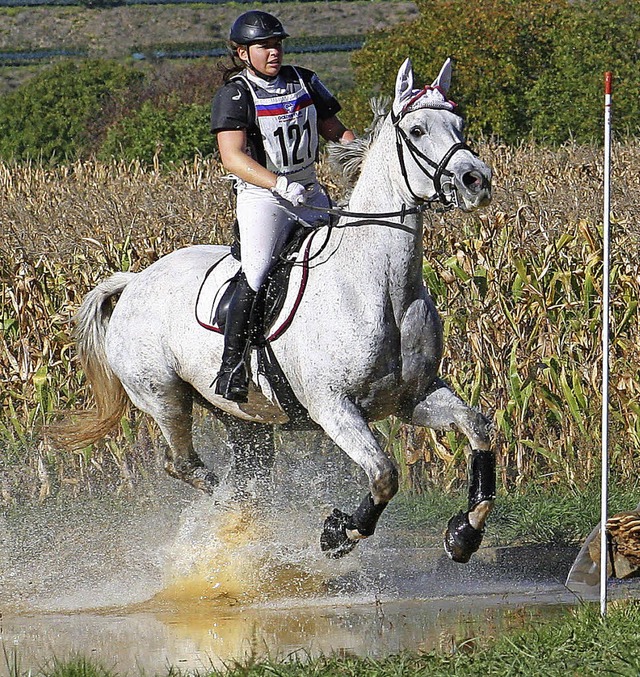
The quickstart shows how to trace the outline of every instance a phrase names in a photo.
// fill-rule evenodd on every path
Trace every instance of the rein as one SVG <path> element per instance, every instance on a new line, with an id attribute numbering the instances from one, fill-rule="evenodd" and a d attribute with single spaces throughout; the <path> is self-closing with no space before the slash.
<path id="1" fill-rule="evenodd" d="M 340 208 L 305 205 L 305 208 L 333 216 L 359 219 L 342 226 L 333 225 L 329 227 L 351 227 L 365 225 L 381 225 L 411 232 L 410 228 L 403 225 L 407 215 L 420 214 L 432 208 L 435 203 L 440 203 L 440 207 L 434 210 L 439 213 L 445 212 L 459 206 L 456 191 L 445 193 L 442 184 L 442 178 L 451 179 L 454 175 L 447 167 L 452 157 L 459 151 L 463 150 L 468 151 L 477 157 L 477 153 L 464 142 L 454 143 L 448 150 L 439 162 L 435 162 L 416 147 L 400 127 L 399 123 L 404 116 L 405 111 L 398 115 L 392 115 L 392 123 L 396 132 L 396 149 L 403 178 L 408 191 L 418 204 L 412 208 L 403 204 L 400 210 L 389 212 L 377 212 L 371 213 L 355 212 Z M 423 198 L 417 195 L 411 187 L 406 169 L 405 154 L 405 146 L 418 167 L 433 183 L 436 193 L 428 198 Z M 386 220 L 400 216 L 400 223 Z M 429 168 L 434 169 L 433 174 Z"/>
<path id="2" fill-rule="evenodd" d="M 310 205 L 304 205 L 305 209 L 321 212 L 328 215 L 342 217 L 358 219 L 358 220 L 343 225 L 331 224 L 329 228 L 343 228 L 367 225 L 381 225 L 402 230 L 406 232 L 413 232 L 411 228 L 404 225 L 406 216 L 423 213 L 432 207 L 433 203 L 440 200 L 436 195 L 426 200 L 422 200 L 422 203 L 414 207 L 408 207 L 404 204 L 400 210 L 389 212 L 375 212 L 371 213 L 363 212 L 356 212 L 334 207 L 321 207 Z M 400 217 L 400 223 L 386 220 L 394 217 Z M 446 209 L 437 210 L 440 211 L 446 211 L 454 206 L 452 205 Z M 303 223 L 303 225 L 313 228 L 310 224 Z"/>

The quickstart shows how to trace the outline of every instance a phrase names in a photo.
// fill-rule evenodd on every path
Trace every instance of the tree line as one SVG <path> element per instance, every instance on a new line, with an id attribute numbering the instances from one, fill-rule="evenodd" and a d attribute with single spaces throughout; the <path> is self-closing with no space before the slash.
<path id="1" fill-rule="evenodd" d="M 449 55 L 455 60 L 452 96 L 466 119 L 468 136 L 491 138 L 511 145 L 527 141 L 556 146 L 569 140 L 590 143 L 602 137 L 603 72 L 613 71 L 615 124 L 618 134 L 637 134 L 640 115 L 640 6 L 633 0 L 478 0 L 416 0 L 421 18 L 367 36 L 361 49 L 354 51 L 351 58 L 356 86 L 340 94 L 345 122 L 362 132 L 370 122 L 369 98 L 375 95 L 391 94 L 398 66 L 409 55 L 422 82 L 429 84 Z M 198 60 L 170 76 L 160 78 L 135 68 L 132 63 L 94 60 L 71 60 L 48 67 L 11 93 L 0 98 L 0 159 L 7 161 L 39 160 L 58 163 L 88 157 L 171 162 L 216 152 L 208 127 L 210 95 L 220 83 L 220 71 L 214 58 Z"/>

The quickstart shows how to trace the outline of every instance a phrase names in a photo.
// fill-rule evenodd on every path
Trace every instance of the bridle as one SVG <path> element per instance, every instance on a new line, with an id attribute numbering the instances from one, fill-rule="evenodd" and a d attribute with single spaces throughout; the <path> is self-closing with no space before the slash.
<path id="1" fill-rule="evenodd" d="M 459 206 L 457 192 L 454 185 L 453 190 L 445 191 L 442 185 L 452 185 L 453 173 L 446 168 L 457 151 L 465 150 L 477 157 L 476 153 L 465 142 L 457 142 L 452 145 L 438 163 L 427 156 L 419 149 L 415 145 L 400 126 L 400 122 L 408 112 L 412 112 L 407 105 L 399 114 L 391 113 L 391 119 L 396 135 L 396 148 L 402 175 L 409 192 L 416 202 L 421 203 L 426 201 L 416 194 L 411 187 L 406 167 L 405 154 L 405 147 L 420 170 L 431 179 L 435 190 L 435 195 L 427 199 L 427 202 L 440 202 L 443 206 L 439 211 L 446 211 Z M 430 173 L 430 168 L 435 171 Z"/>
<path id="2" fill-rule="evenodd" d="M 453 156 L 461 150 L 468 151 L 477 157 L 477 153 L 464 142 L 454 143 L 437 163 L 417 148 L 401 127 L 400 122 L 409 111 L 407 106 L 398 114 L 391 113 L 391 120 L 396 136 L 396 150 L 402 175 L 406 186 L 416 205 L 411 207 L 403 204 L 401 209 L 393 212 L 363 213 L 332 207 L 318 207 L 305 204 L 305 208 L 321 212 L 332 216 L 353 218 L 359 220 L 346 223 L 345 227 L 365 225 L 385 225 L 403 230 L 412 231 L 404 224 L 405 216 L 419 214 L 431 209 L 437 212 L 445 212 L 459 206 L 456 188 L 446 191 L 444 187 L 452 185 L 454 175 L 447 167 Z M 426 198 L 418 196 L 411 187 L 406 167 L 405 148 L 419 168 L 434 184 L 435 194 Z M 400 223 L 386 220 L 400 217 Z"/>

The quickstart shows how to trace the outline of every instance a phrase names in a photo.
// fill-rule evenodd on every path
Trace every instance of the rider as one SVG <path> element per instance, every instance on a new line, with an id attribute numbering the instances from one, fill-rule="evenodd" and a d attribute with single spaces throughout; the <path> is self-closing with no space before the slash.
<path id="1" fill-rule="evenodd" d="M 305 208 L 304 203 L 321 208 L 329 206 L 329 199 L 317 180 L 315 166 L 318 156 L 318 133 L 326 140 L 348 142 L 355 138 L 336 116 L 341 106 L 311 70 L 283 64 L 283 41 L 288 35 L 277 18 L 265 11 L 251 10 L 240 15 L 232 25 L 230 33 L 231 66 L 225 72 L 223 85 L 216 93 L 212 103 L 211 130 L 216 133 L 222 164 L 235 178 L 237 218 L 242 246 L 242 272 L 229 306 L 224 338 L 225 342 L 221 367 L 215 382 L 215 392 L 229 400 L 247 402 L 248 378 L 245 364 L 252 308 L 258 291 L 297 224 L 296 217 L 312 222 L 317 219 L 317 213 Z"/>

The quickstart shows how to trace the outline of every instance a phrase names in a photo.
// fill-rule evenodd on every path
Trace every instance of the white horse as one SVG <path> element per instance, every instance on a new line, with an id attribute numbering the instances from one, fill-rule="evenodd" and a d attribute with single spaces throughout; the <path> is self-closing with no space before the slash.
<path id="1" fill-rule="evenodd" d="M 335 509 L 325 522 L 320 544 L 329 556 L 341 556 L 374 532 L 378 518 L 398 489 L 398 470 L 379 445 L 367 424 L 392 415 L 412 424 L 445 430 L 455 426 L 468 437 L 471 448 L 468 510 L 452 517 L 445 535 L 445 549 L 454 560 L 466 562 L 480 545 L 486 520 L 495 499 L 495 467 L 486 418 L 462 402 L 438 376 L 443 346 L 441 321 L 422 280 L 423 236 L 422 212 L 435 202 L 443 208 L 475 209 L 489 203 L 491 171 L 463 142 L 462 121 L 447 98 L 452 68 L 448 60 L 433 85 L 414 90 L 412 65 L 408 59 L 399 70 L 392 111 L 380 126 L 366 154 L 346 211 L 335 227 L 323 227 L 311 241 L 306 289 L 287 328 L 269 345 L 298 400 L 315 423 L 367 474 L 370 491 L 351 516 Z M 195 299 L 207 272 L 222 286 L 239 267 L 225 246 L 191 246 L 169 254 L 138 274 L 118 272 L 87 294 L 75 318 L 77 350 L 98 407 L 52 431 L 69 446 L 83 446 L 100 438 L 119 422 L 129 400 L 156 421 L 169 445 L 165 466 L 169 473 L 213 494 L 218 478 L 197 456 L 192 443 L 192 407 L 194 399 L 214 411 L 237 435 L 241 464 L 249 461 L 246 429 L 286 422 L 287 418 L 268 383 L 261 377 L 253 355 L 253 379 L 248 404 L 233 403 L 215 395 L 211 386 L 223 353 L 223 336 L 202 327 L 194 318 Z M 253 450 L 261 465 L 270 465 L 272 437 Z M 289 314 L 299 290 L 288 291 Z M 121 295 L 114 307 L 111 298 Z"/>

